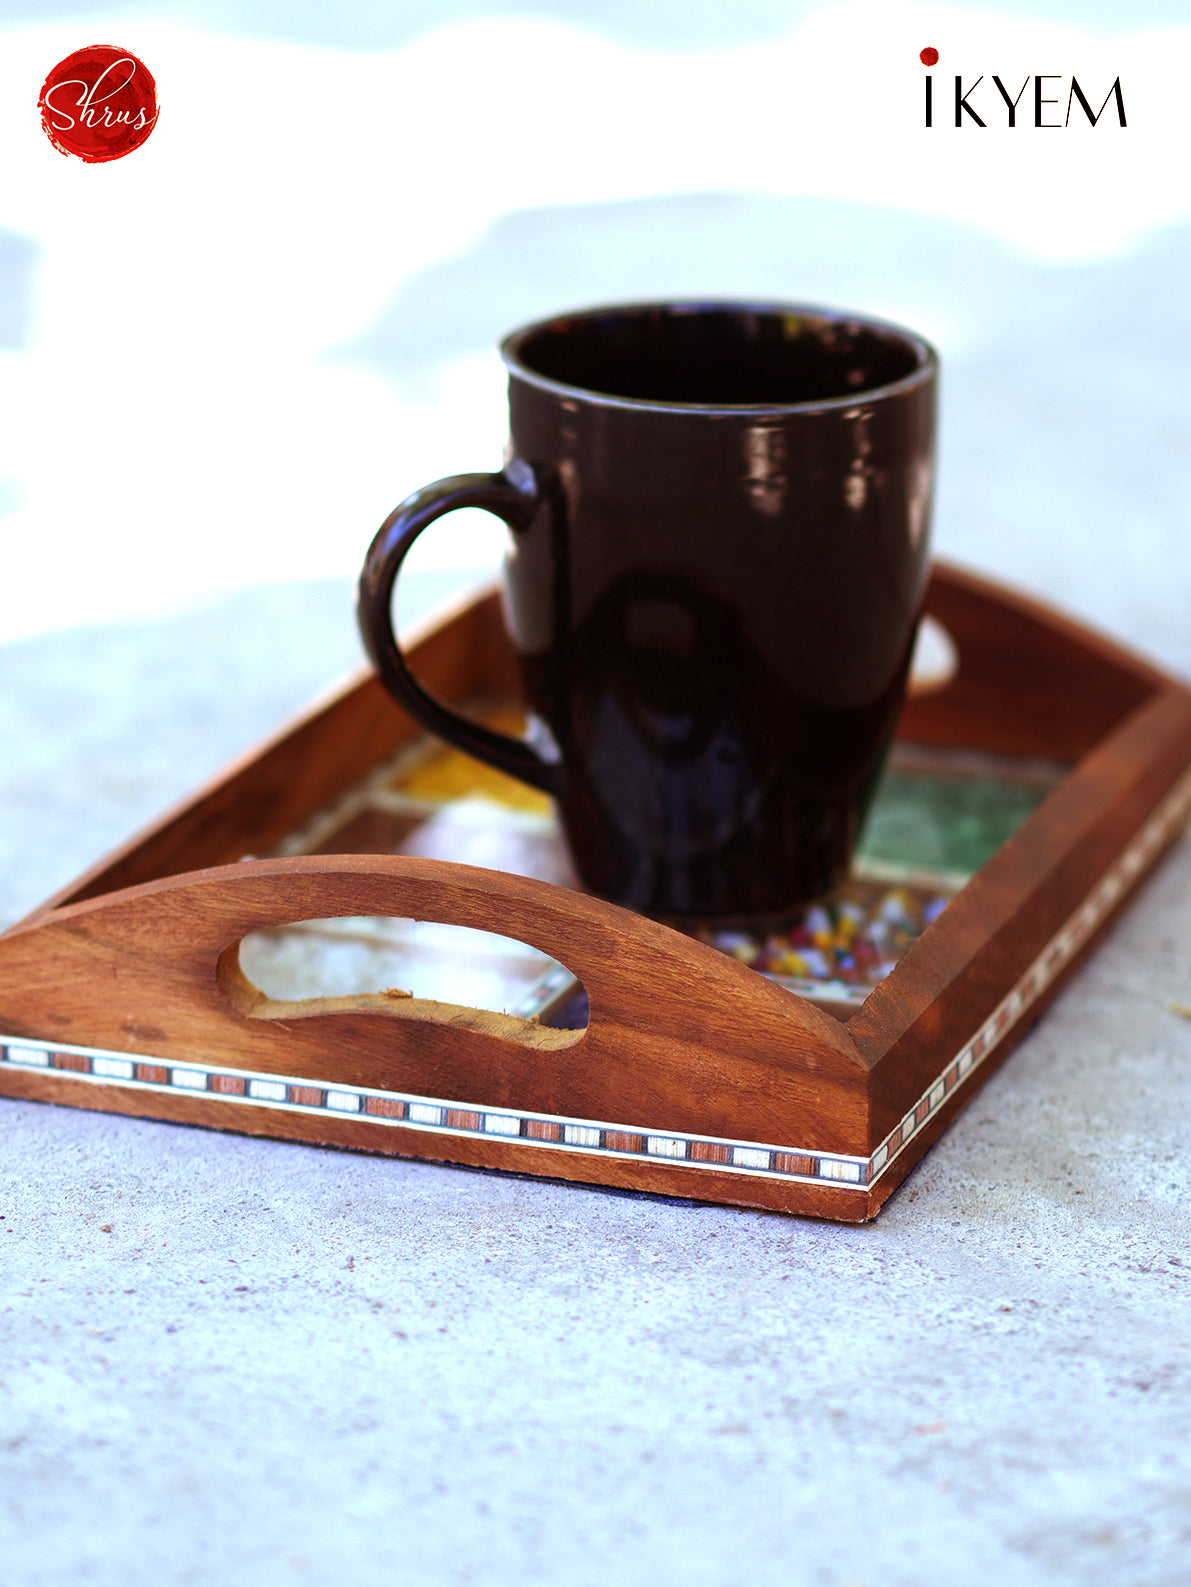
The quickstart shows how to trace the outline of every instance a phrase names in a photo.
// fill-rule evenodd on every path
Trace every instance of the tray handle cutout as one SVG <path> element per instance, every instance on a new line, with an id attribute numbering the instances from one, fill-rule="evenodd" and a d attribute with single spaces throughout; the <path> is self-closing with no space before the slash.
<path id="1" fill-rule="evenodd" d="M 797 1143 L 837 1151 L 866 1150 L 866 1064 L 844 1027 L 827 1014 L 706 945 L 609 903 L 528 878 L 433 860 L 387 855 L 330 855 L 248 861 L 153 882 L 54 911 L 0 939 L 0 1012 L 11 1034 L 175 1061 L 216 1061 L 227 1066 L 459 1097 L 590 1118 L 642 1117 L 654 1128 Z M 352 1000 L 308 1014 L 267 1007 L 239 978 L 238 943 L 252 931 L 305 920 L 372 915 L 426 919 L 488 931 L 527 943 L 573 971 L 589 993 L 590 1015 L 586 1031 L 556 1031 L 505 1015 L 412 999 Z"/>
<path id="2" fill-rule="evenodd" d="M 225 998 L 240 1015 L 255 1019 L 287 1021 L 339 1013 L 431 1020 L 466 1029 L 481 1030 L 540 1049 L 559 1049 L 580 1040 L 588 1020 L 566 1025 L 550 1016 L 559 1004 L 586 1001 L 583 983 L 566 967 L 513 938 L 468 928 L 406 918 L 338 916 L 255 931 L 224 950 L 216 962 L 216 979 Z M 469 988 L 478 1002 L 449 1002 L 443 994 Z M 380 986 L 380 981 L 399 977 L 403 985 Z M 432 991 L 409 989 L 430 984 Z"/>
<path id="3" fill-rule="evenodd" d="M 915 644 L 907 686 L 907 694 L 913 698 L 942 692 L 953 682 L 959 671 L 960 660 L 958 647 L 952 633 L 931 613 L 927 610 L 921 618 Z"/>

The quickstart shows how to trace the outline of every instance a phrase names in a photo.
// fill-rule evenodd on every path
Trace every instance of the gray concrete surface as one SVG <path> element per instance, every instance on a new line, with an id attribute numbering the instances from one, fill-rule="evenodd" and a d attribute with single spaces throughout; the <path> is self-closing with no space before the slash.
<path id="1" fill-rule="evenodd" d="M 852 1229 L 332 1153 L 29 1105 L 4 1103 L 0 1439 L 0 1579 L 8 1583 L 542 1582 L 1171 1583 L 1185 1580 L 1190 1550 L 1186 1437 L 1188 1393 L 1187 1077 L 1191 1028 L 1166 1012 L 1172 983 L 1185 984 L 1191 855 L 1182 850 L 1069 994 L 868 1229 Z"/>
<path id="2" fill-rule="evenodd" d="M 3 1587 L 312 1583 L 804 1584 L 808 1587 L 943 1584 L 1175 1584 L 1191 1577 L 1191 1240 L 1191 1025 L 1169 1007 L 1191 1001 L 1191 847 L 1182 843 L 1069 990 L 868 1229 L 847 1228 L 320 1151 L 12 1102 L 0 1104 L 0 1576 Z M 789 295 L 958 306 L 972 332 L 948 354 L 938 546 L 1055 600 L 1189 673 L 1187 230 L 1164 234 L 1128 258 L 1072 268 L 1030 266 L 954 230 L 812 207 L 787 216 Z M 156 625 L 76 631 L 0 648 L 0 918 L 14 917 L 281 719 L 356 658 L 346 585 L 249 590 Z M 666 249 L 710 235 L 695 211 L 672 208 Z M 558 259 L 570 258 L 584 218 L 562 215 Z M 877 225 L 887 246 L 866 263 L 856 244 Z M 606 210 L 585 218 L 596 240 L 622 224 Z M 368 356 L 385 359 L 399 307 Z"/>

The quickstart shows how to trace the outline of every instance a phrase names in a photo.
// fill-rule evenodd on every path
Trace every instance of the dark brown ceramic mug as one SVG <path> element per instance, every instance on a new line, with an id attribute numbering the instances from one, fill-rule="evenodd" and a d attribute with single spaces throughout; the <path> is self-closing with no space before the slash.
<path id="1" fill-rule="evenodd" d="M 410 496 L 378 531 L 360 579 L 359 616 L 367 650 L 390 692 L 435 734 L 555 796 L 579 877 L 592 891 L 640 911 L 673 919 L 781 920 L 844 875 L 899 713 L 924 588 L 933 474 L 937 356 L 910 331 L 835 311 L 780 304 L 664 303 L 603 308 L 562 316 L 512 332 L 500 349 L 509 371 L 511 446 L 502 472 L 449 477 Z M 443 513 L 466 505 L 496 512 L 512 530 L 505 571 L 507 627 L 520 660 L 531 724 L 519 741 L 467 720 L 430 696 L 411 675 L 393 633 L 390 598 L 399 566 L 418 533 Z"/>

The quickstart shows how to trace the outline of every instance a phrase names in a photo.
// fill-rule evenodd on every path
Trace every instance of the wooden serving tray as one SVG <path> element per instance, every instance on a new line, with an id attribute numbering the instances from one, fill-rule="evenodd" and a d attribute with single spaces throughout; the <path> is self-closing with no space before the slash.
<path id="1" fill-rule="evenodd" d="M 1052 998 L 1184 823 L 1191 808 L 1191 690 L 1046 608 L 950 567 L 935 566 L 926 609 L 953 638 L 959 666 L 945 687 L 907 701 L 898 741 L 935 751 L 1065 763 L 1066 772 L 1026 821 L 952 898 L 858 1007 L 799 996 L 708 944 L 552 881 L 412 855 L 283 851 L 422 733 L 369 674 L 322 704 L 0 936 L 0 1094 L 282 1138 L 850 1221 L 870 1219 Z M 273 999 L 245 976 L 239 946 L 249 933 L 331 918 L 408 917 L 491 931 L 540 951 L 581 979 L 591 1012 L 583 1030 L 388 990 L 331 997 Z M 437 623 L 411 653 L 418 676 L 447 701 L 517 690 L 495 593 Z"/>

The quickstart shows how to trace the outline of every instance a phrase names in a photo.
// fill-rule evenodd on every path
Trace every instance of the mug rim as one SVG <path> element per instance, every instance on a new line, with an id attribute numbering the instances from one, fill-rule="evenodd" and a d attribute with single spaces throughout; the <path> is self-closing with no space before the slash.
<path id="1" fill-rule="evenodd" d="M 562 311 L 520 326 L 506 334 L 499 343 L 499 353 L 510 375 L 549 394 L 602 407 L 692 415 L 786 415 L 832 411 L 907 393 L 935 380 L 940 362 L 936 349 L 926 338 L 900 324 L 875 316 L 813 304 L 764 299 L 723 299 L 701 298 L 638 300 L 607 303 L 572 311 Z M 521 349 L 530 337 L 565 323 L 593 320 L 619 314 L 646 314 L 660 311 L 696 314 L 702 312 L 806 316 L 890 335 L 909 345 L 916 355 L 916 368 L 901 378 L 838 396 L 783 403 L 700 403 L 629 397 L 555 379 L 537 371 L 524 361 Z"/>

